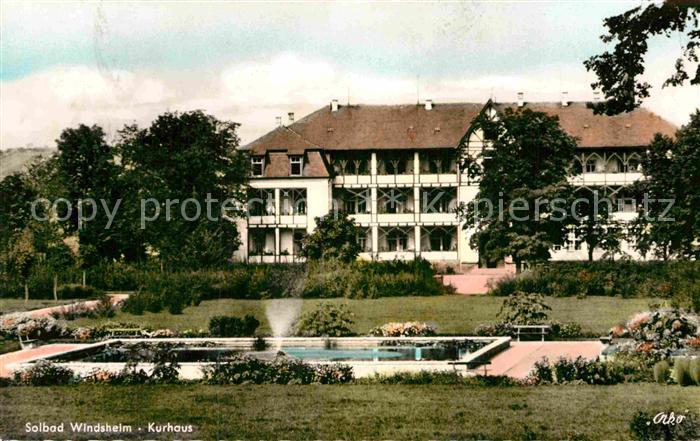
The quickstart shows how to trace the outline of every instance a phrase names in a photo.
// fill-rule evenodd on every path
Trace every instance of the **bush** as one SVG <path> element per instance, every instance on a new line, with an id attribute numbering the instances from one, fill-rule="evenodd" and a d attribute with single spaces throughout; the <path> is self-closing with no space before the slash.
<path id="1" fill-rule="evenodd" d="M 207 384 L 309 384 L 313 383 L 328 384 L 339 384 L 353 381 L 352 367 L 341 364 L 327 364 L 314 366 L 297 360 L 279 357 L 271 361 L 260 360 L 243 354 L 228 362 L 210 365 L 203 368 L 204 377 L 202 381 Z"/>
<path id="2" fill-rule="evenodd" d="M 59 338 L 70 334 L 63 323 L 58 321 L 52 317 L 32 317 L 31 315 L 19 312 L 0 316 L 0 336 L 11 338 L 16 338 L 20 336 L 31 339 L 41 339 L 46 340 L 54 338 Z"/>
<path id="3" fill-rule="evenodd" d="M 677 306 L 699 311 L 700 305 L 700 261 L 639 262 L 635 261 L 597 261 L 595 262 L 552 262 L 522 273 L 516 277 L 511 277 L 499 280 L 490 290 L 490 294 L 498 296 L 509 296 L 518 291 L 529 293 L 537 293 L 549 296 L 574 296 L 597 295 L 629 297 L 656 297 L 670 299 Z"/>
<path id="4" fill-rule="evenodd" d="M 657 363 L 653 366 L 653 371 L 654 381 L 660 384 L 664 384 L 668 383 L 670 375 L 670 364 L 664 360 Z"/>
<path id="5" fill-rule="evenodd" d="M 681 386 L 690 386 L 696 384 L 691 375 L 690 364 L 690 360 L 685 358 L 678 358 L 674 360 L 672 373 L 672 377 L 675 382 Z"/>
<path id="6" fill-rule="evenodd" d="M 92 299 L 100 297 L 104 295 L 104 292 L 90 285 L 71 284 L 60 286 L 57 290 L 57 296 L 61 299 Z"/>
<path id="7" fill-rule="evenodd" d="M 536 363 L 534 368 L 530 375 L 531 381 L 540 384 L 566 384 L 576 382 L 583 382 L 588 384 L 601 385 L 608 385 L 621 383 L 625 381 L 623 369 L 618 364 L 587 360 L 581 357 L 574 359 L 561 358 L 552 364 L 546 358 Z"/>
<path id="8" fill-rule="evenodd" d="M 375 328 L 368 333 L 372 336 L 385 337 L 413 337 L 432 336 L 436 335 L 435 329 L 431 326 L 422 322 L 409 322 L 401 323 L 391 322 Z"/>
<path id="9" fill-rule="evenodd" d="M 354 323 L 352 319 L 352 314 L 348 309 L 346 305 L 336 305 L 325 303 L 319 305 L 314 311 L 308 312 L 301 317 L 297 330 L 297 335 L 307 337 L 317 337 L 321 336 L 332 337 L 338 337 L 352 335 L 351 327 Z"/>
<path id="10" fill-rule="evenodd" d="M 692 413 L 684 414 L 682 421 L 676 421 L 672 424 L 665 424 L 662 422 L 654 422 L 655 416 L 643 411 L 640 411 L 635 414 L 630 422 L 630 432 L 634 439 L 641 441 L 690 441 L 695 440 L 700 433 L 700 431 L 697 419 Z M 680 416 L 671 411 L 663 412 L 668 416 L 674 415 L 676 419 Z"/>
<path id="11" fill-rule="evenodd" d="M 540 294 L 517 291 L 503 301 L 499 315 L 505 323 L 509 323 L 515 325 L 535 325 L 544 323 L 547 318 L 547 311 L 552 310 L 544 301 L 544 297 Z"/>
<path id="12" fill-rule="evenodd" d="M 248 337 L 253 336 L 260 323 L 256 318 L 250 315 L 247 315 L 243 318 L 231 316 L 216 316 L 211 319 L 209 325 L 210 335 L 218 337 Z"/>
<path id="13" fill-rule="evenodd" d="M 696 358 L 692 360 L 691 359 L 689 366 L 689 373 L 691 378 L 695 384 L 700 386 L 700 358 Z"/>
<path id="14" fill-rule="evenodd" d="M 49 386 L 69 384 L 75 382 L 75 375 L 72 370 L 64 367 L 58 366 L 48 361 L 42 360 L 25 369 L 14 373 L 14 381 L 18 384 L 34 386 Z"/>
<path id="15" fill-rule="evenodd" d="M 523 384 L 520 382 L 510 377 L 489 375 L 464 376 L 454 371 L 433 372 L 429 371 L 421 371 L 417 372 L 399 372 L 389 375 L 380 375 L 364 380 L 359 380 L 360 383 L 379 384 L 422 385 L 460 385 L 484 387 L 509 387 Z"/>

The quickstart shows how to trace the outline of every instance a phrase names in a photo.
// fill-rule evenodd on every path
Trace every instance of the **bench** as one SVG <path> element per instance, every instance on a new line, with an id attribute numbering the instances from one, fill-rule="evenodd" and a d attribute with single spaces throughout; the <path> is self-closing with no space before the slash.
<path id="1" fill-rule="evenodd" d="M 36 346 L 37 339 L 31 339 L 27 338 L 23 340 L 21 335 L 19 336 L 19 340 L 20 348 L 23 349 L 28 349 L 32 348 Z"/>
<path id="2" fill-rule="evenodd" d="M 140 337 L 143 330 L 140 328 L 112 328 L 106 330 L 110 338 L 119 337 Z"/>
<path id="3" fill-rule="evenodd" d="M 545 335 L 551 331 L 551 326 L 547 325 L 513 325 L 516 332 L 517 341 L 521 341 L 520 340 L 521 335 L 536 335 L 541 336 L 541 341 L 545 341 Z"/>

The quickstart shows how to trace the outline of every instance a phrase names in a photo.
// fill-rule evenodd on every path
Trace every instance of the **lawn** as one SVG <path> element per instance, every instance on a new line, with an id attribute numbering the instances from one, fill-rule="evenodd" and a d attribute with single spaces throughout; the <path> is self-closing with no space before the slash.
<path id="1" fill-rule="evenodd" d="M 303 311 L 312 309 L 321 302 L 346 303 L 354 314 L 355 330 L 358 334 L 365 334 L 372 328 L 390 321 L 425 321 L 436 325 L 441 334 L 472 334 L 475 327 L 483 323 L 495 321 L 503 299 L 487 296 L 440 296 L 436 297 L 399 297 L 364 300 L 332 299 L 325 300 L 313 299 L 304 300 Z M 548 298 L 547 302 L 552 308 L 549 318 L 563 322 L 578 322 L 587 331 L 602 335 L 606 334 L 611 327 L 627 319 L 635 313 L 647 309 L 650 299 L 624 299 L 609 297 L 588 297 L 583 299 L 573 298 Z M 216 315 L 239 315 L 252 314 L 262 322 L 260 332 L 268 333 L 270 329 L 265 314 L 265 301 L 223 299 L 202 302 L 199 306 L 186 308 L 182 315 L 172 315 L 165 311 L 155 314 L 149 313 L 139 316 L 119 312 L 115 317 L 108 320 L 135 322 L 155 328 L 168 328 L 179 329 L 198 328 L 207 329 L 210 318 Z M 70 326 L 93 326 L 106 319 L 78 319 Z"/>
<path id="2" fill-rule="evenodd" d="M 148 423 L 194 424 L 195 434 L 177 439 L 305 440 L 310 439 L 422 440 L 441 439 L 521 439 L 526 427 L 537 435 L 536 439 L 561 440 L 578 433 L 592 440 L 629 440 L 629 421 L 638 410 L 654 413 L 671 410 L 682 413 L 700 411 L 700 395 L 697 388 L 646 384 L 625 384 L 613 386 L 556 386 L 493 388 L 457 386 L 357 385 L 333 386 L 250 386 L 163 385 L 159 386 L 122 386 L 88 385 L 56 387 L 13 387 L 0 389 L 0 403 L 11 403 L 0 414 L 0 436 L 25 438 L 24 425 L 28 422 L 60 423 L 79 422 L 122 424 L 147 430 Z M 159 436 L 136 432 L 131 438 L 150 439 L 154 437 L 165 439 L 174 435 Z M 60 439 L 90 438 L 89 434 L 75 435 L 68 431 Z M 114 439 L 116 435 L 97 438 Z M 130 438 L 127 433 L 117 439 Z"/>
<path id="3" fill-rule="evenodd" d="M 62 300 L 34 299 L 30 299 L 25 303 L 24 299 L 4 298 L 0 298 L 0 314 L 37 309 L 54 306 L 57 306 L 74 302 L 79 300 L 64 299 Z"/>

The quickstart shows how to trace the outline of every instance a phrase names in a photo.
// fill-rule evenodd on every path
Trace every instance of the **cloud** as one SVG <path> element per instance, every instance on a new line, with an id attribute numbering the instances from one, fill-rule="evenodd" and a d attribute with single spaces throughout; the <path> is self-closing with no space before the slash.
<path id="1" fill-rule="evenodd" d="M 30 145 L 52 145 L 62 129 L 82 123 L 102 125 L 112 135 L 125 124 L 135 122 L 145 127 L 159 114 L 165 111 L 202 109 L 220 118 L 241 123 L 240 134 L 245 143 L 273 128 L 275 118 L 294 111 L 298 118 L 336 99 L 345 102 L 374 104 L 385 103 L 408 103 L 430 98 L 437 102 L 482 101 L 492 97 L 499 101 L 515 101 L 517 92 L 524 91 L 528 101 L 555 101 L 560 99 L 560 91 L 567 90 L 571 100 L 589 100 L 593 97 L 589 85 L 593 79 L 581 66 L 545 66 L 507 75 L 430 77 L 424 78 L 394 74 L 388 75 L 346 70 L 321 58 L 310 58 L 287 52 L 264 58 L 257 58 L 231 64 L 214 71 L 161 72 L 140 70 L 111 70 L 85 66 L 66 66 L 52 68 L 17 80 L 1 82 L 2 96 L 0 103 L 0 149 Z M 664 117 L 679 125 L 687 122 L 688 116 L 700 102 L 700 87 L 654 89 L 646 105 Z M 652 61 L 649 72 L 662 72 L 662 62 Z M 649 77 L 655 86 L 661 82 L 663 75 L 655 73 Z"/>

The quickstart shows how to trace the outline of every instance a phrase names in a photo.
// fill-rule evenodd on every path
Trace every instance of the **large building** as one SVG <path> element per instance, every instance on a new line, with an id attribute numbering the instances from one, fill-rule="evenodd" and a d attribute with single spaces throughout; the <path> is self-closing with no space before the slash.
<path id="1" fill-rule="evenodd" d="M 482 111 L 495 115 L 505 107 L 523 107 L 557 116 L 563 129 L 580 141 L 575 161 L 573 183 L 580 187 L 602 188 L 614 198 L 625 185 L 641 178 L 640 167 L 641 156 L 656 132 L 672 136 L 677 128 L 644 108 L 616 116 L 595 115 L 585 103 L 563 101 L 558 103 L 526 103 L 521 100 L 515 103 L 431 103 L 404 105 L 339 105 L 336 101 L 295 122 L 292 113 L 286 126 L 279 120 L 276 128 L 248 145 L 252 169 L 249 215 L 241 229 L 242 245 L 236 257 L 252 262 L 292 262 L 301 260 L 299 254 L 302 237 L 315 228 L 314 218 L 338 209 L 350 213 L 364 230 L 358 240 L 362 249 L 361 258 L 383 260 L 422 258 L 452 264 L 474 264 L 479 262 L 479 252 L 469 246 L 469 237 L 453 210 L 458 203 L 471 201 L 478 192 L 478 184 L 459 171 L 457 147 L 465 144 L 476 153 L 483 147 L 478 130 L 470 125 Z M 553 258 L 559 260 L 586 259 L 585 246 L 572 235 L 568 246 L 553 250 Z M 621 218 L 634 215 L 634 206 L 620 196 L 616 209 Z M 628 246 L 623 251 L 634 253 Z"/>

